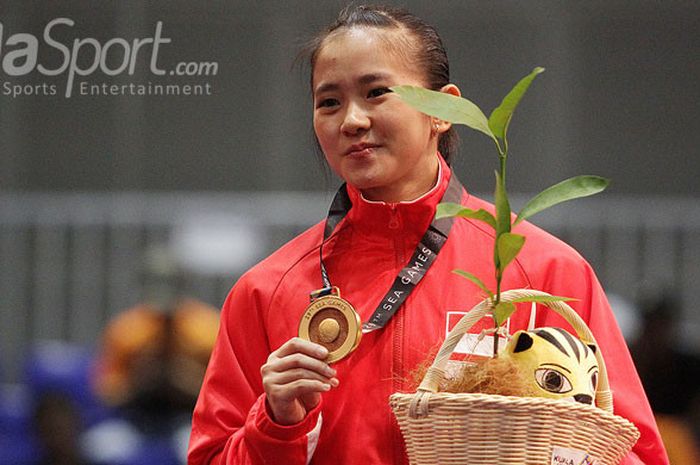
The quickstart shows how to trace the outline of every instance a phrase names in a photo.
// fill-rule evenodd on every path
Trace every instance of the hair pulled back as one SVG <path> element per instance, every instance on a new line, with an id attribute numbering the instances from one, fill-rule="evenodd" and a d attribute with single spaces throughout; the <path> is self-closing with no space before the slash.
<path id="1" fill-rule="evenodd" d="M 335 22 L 315 37 L 308 43 L 303 52 L 309 58 L 312 80 L 316 62 L 319 53 L 326 39 L 333 34 L 342 29 L 350 29 L 354 27 L 369 27 L 381 29 L 403 29 L 411 35 L 409 43 L 411 45 L 409 53 L 413 60 L 424 73 L 427 86 L 432 90 L 438 90 L 450 83 L 449 64 L 446 52 L 441 39 L 436 30 L 424 21 L 403 9 L 385 6 L 363 5 L 351 5 L 344 8 L 339 14 Z M 458 135 L 452 126 L 448 131 L 440 135 L 438 142 L 438 150 L 449 165 L 455 154 L 458 142 Z"/>

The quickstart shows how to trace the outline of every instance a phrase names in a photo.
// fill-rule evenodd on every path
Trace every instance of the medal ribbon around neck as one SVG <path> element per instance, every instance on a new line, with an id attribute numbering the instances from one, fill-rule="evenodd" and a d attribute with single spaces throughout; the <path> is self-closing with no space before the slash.
<path id="1" fill-rule="evenodd" d="M 439 252 L 445 243 L 454 222 L 454 218 L 445 218 L 438 220 L 434 219 L 418 244 L 410 260 L 398 274 L 391 288 L 382 299 L 368 321 L 362 323 L 362 333 L 368 333 L 384 327 L 425 275 L 434 262 Z M 324 288 L 311 293 L 312 305 L 315 300 L 325 296 L 336 295 L 341 301 L 348 302 L 344 299 L 340 299 L 338 287 L 333 287 L 323 261 L 323 243 L 330 237 L 337 226 L 345 217 L 353 206 L 347 192 L 347 187 L 344 183 L 339 189 L 330 206 L 324 230 L 323 241 L 319 249 L 320 259 L 320 267 Z M 440 202 L 460 203 L 463 188 L 453 171 L 448 186 Z"/>
<path id="2" fill-rule="evenodd" d="M 319 262 L 324 288 L 311 292 L 310 296 L 311 302 L 302 316 L 299 328 L 299 336 L 304 339 L 322 345 L 328 349 L 327 363 L 333 363 L 347 356 L 357 348 L 363 334 L 382 328 L 389 321 L 430 268 L 446 241 L 454 221 L 453 217 L 432 221 L 416 248 L 410 260 L 399 273 L 390 289 L 381 301 L 368 321 L 363 324 L 357 312 L 349 302 L 341 297 L 339 288 L 332 285 L 323 261 L 323 245 L 352 208 L 352 204 L 347 192 L 347 187 L 344 183 L 336 194 L 329 209 L 324 230 L 323 240 L 319 248 Z M 463 187 L 453 172 L 448 186 L 440 201 L 460 203 Z"/>

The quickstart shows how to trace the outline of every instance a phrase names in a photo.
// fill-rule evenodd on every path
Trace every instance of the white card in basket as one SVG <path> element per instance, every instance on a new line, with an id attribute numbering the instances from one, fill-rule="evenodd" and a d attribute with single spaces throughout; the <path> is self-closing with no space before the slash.
<path id="1" fill-rule="evenodd" d="M 492 357 L 493 353 L 493 335 L 492 331 L 487 334 L 485 332 L 494 328 L 493 315 L 487 314 L 480 320 L 470 328 L 469 332 L 462 337 L 453 351 L 453 355 L 463 356 L 457 358 L 472 357 Z M 446 323 L 445 338 L 449 333 L 459 321 L 468 312 L 458 311 L 448 311 L 446 314 Z M 529 331 L 535 328 L 535 320 L 537 312 L 536 304 L 532 302 L 530 312 L 530 317 L 527 329 Z M 511 334 L 511 321 L 509 317 L 503 326 L 506 334 Z M 508 339 L 501 334 L 499 342 L 499 347 L 503 348 Z"/>
<path id="2" fill-rule="evenodd" d="M 453 354 L 465 355 L 481 357 L 491 357 L 493 353 L 493 334 L 487 334 L 481 335 L 482 331 L 492 329 L 494 326 L 492 315 L 486 315 L 471 328 L 468 333 L 463 336 L 455 348 Z M 467 312 L 448 311 L 446 321 L 446 330 L 445 335 L 447 335 L 457 323 Z M 499 346 L 504 348 L 506 341 L 505 337 L 500 337 Z M 505 324 L 506 329 L 509 333 L 510 320 L 507 320 Z"/>
<path id="3" fill-rule="evenodd" d="M 551 465 L 599 465 L 599 461 L 584 451 L 569 448 L 557 447 L 553 447 Z"/>

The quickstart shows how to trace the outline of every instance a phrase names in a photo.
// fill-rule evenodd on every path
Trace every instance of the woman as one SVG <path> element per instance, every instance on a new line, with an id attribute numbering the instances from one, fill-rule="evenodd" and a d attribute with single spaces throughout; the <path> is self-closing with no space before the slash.
<path id="1" fill-rule="evenodd" d="M 194 415 L 189 458 L 191 464 L 349 464 L 407 464 L 403 442 L 387 400 L 391 393 L 407 389 L 406 378 L 445 335 L 449 309 L 469 309 L 482 297 L 472 285 L 449 272 L 460 267 L 483 277 L 492 275 L 493 232 L 470 220 L 455 221 L 440 250 L 421 251 L 438 203 L 457 192 L 457 200 L 471 208 L 493 208 L 462 189 L 449 169 L 452 132 L 450 125 L 410 109 L 388 88 L 399 84 L 418 85 L 459 96 L 459 89 L 449 82 L 447 58 L 439 37 L 429 25 L 400 10 L 359 6 L 342 11 L 336 23 L 314 41 L 311 54 L 314 131 L 328 163 L 347 184 L 347 198 L 352 206 L 342 219 L 330 221 L 325 235 L 323 221 L 306 231 L 245 274 L 233 288 L 224 305 L 220 331 Z M 574 305 L 593 330 L 611 367 L 611 385 L 617 396 L 618 413 L 634 421 L 642 432 L 642 438 L 625 463 L 667 463 L 649 407 L 623 340 L 593 271 L 575 251 L 533 226 L 524 223 L 520 232 L 529 240 L 504 280 L 504 289 L 530 287 L 581 299 Z M 332 282 L 353 305 L 364 322 L 377 323 L 350 356 L 329 367 L 326 348 L 295 337 L 311 292 Z M 416 257 L 430 255 L 431 267 L 416 263 L 423 278 L 411 292 L 393 290 L 402 269 Z M 539 311 L 538 325 L 567 325 L 558 318 Z M 525 326 L 527 315 L 517 311 L 511 322 L 511 331 Z"/>

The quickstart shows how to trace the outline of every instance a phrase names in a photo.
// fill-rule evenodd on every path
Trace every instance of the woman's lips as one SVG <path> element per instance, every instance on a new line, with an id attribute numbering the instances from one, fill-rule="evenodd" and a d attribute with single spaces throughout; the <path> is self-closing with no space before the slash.
<path id="1" fill-rule="evenodd" d="M 373 153 L 378 146 L 373 144 L 357 144 L 359 145 L 354 145 L 349 148 L 345 155 L 356 158 L 360 158 L 368 156 Z"/>

